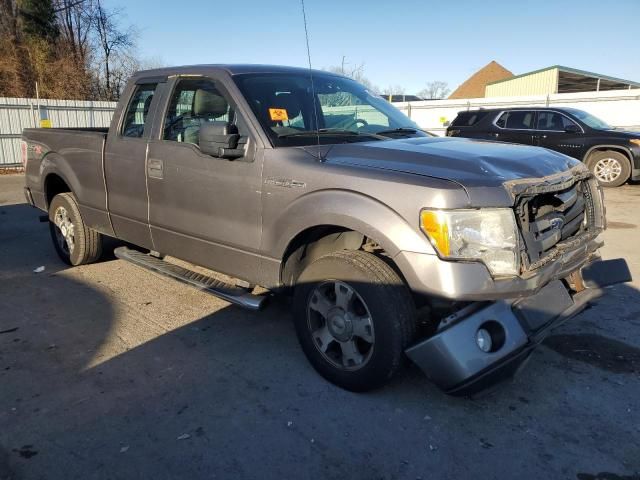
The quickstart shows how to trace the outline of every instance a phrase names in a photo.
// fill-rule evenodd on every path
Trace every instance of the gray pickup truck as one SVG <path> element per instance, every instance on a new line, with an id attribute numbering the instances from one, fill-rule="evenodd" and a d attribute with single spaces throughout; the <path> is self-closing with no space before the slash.
<path id="1" fill-rule="evenodd" d="M 326 72 L 284 67 L 241 65 L 203 65 L 137 72 L 128 84 L 108 129 L 26 129 L 22 137 L 26 177 L 25 195 L 29 203 L 47 212 L 52 240 L 61 259 L 73 266 L 98 261 L 104 236 L 120 238 L 131 246 L 116 248 L 117 257 L 192 285 L 246 308 L 259 309 L 271 294 L 291 295 L 297 337 L 311 364 L 323 377 L 347 390 L 363 391 L 384 385 L 409 357 L 429 378 L 449 394 L 469 394 L 512 374 L 554 326 L 578 313 L 607 286 L 631 279 L 624 259 L 602 261 L 598 254 L 605 221 L 602 190 L 580 161 L 546 149 L 457 138 L 432 138 L 393 106 L 354 81 Z M 220 272 L 234 279 L 196 272 L 189 264 Z"/>

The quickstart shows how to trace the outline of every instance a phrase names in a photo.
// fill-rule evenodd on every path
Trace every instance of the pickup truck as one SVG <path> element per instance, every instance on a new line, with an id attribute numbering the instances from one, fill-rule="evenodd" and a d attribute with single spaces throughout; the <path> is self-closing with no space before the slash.
<path id="1" fill-rule="evenodd" d="M 543 148 L 457 138 L 433 138 L 389 103 L 351 79 L 327 72 L 276 66 L 236 65 L 200 65 L 137 72 L 129 81 L 108 129 L 26 129 L 23 134 L 23 160 L 26 172 L 25 196 L 30 204 L 48 213 L 52 241 L 62 261 L 74 266 L 99 260 L 105 235 L 128 243 L 114 251 L 119 258 L 194 286 L 240 306 L 256 310 L 274 293 L 291 296 L 296 335 L 308 360 L 323 377 L 345 389 L 364 392 L 387 383 L 409 358 L 448 394 L 469 394 L 512 375 L 552 328 L 581 311 L 609 285 L 631 280 L 625 260 L 602 260 L 598 253 L 606 220 L 602 191 L 592 173 L 580 161 Z M 215 271 L 235 279 L 223 281 Z"/>

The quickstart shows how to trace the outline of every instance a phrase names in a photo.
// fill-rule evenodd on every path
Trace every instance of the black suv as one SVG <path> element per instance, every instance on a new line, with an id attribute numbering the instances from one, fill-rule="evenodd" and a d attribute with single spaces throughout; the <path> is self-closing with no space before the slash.
<path id="1" fill-rule="evenodd" d="M 629 180 L 640 180 L 640 133 L 618 130 L 592 115 L 584 111 L 572 108 L 510 108 L 508 109 L 485 109 L 460 112 L 447 129 L 447 136 L 455 136 L 515 143 L 545 147 L 562 153 L 583 161 L 594 173 L 600 183 L 607 187 L 617 187 Z"/>

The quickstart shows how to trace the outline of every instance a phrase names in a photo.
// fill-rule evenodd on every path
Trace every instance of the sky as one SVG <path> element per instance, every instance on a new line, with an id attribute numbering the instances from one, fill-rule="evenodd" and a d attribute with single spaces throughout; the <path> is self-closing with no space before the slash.
<path id="1" fill-rule="evenodd" d="M 305 0 L 310 43 L 312 67 L 320 69 L 341 64 L 344 56 L 348 66 L 363 65 L 365 76 L 381 89 L 394 84 L 403 86 L 406 93 L 417 93 L 428 81 L 443 80 L 453 89 L 493 59 L 517 75 L 556 64 L 640 82 L 640 0 L 583 0 L 576 2 L 557 0 L 459 0 L 455 1 L 407 0 L 384 1 L 344 0 Z M 138 48 L 142 57 L 168 66 L 207 63 L 254 63 L 308 66 L 303 20 L 300 0 L 169 0 L 103 0 L 108 7 L 121 7 L 125 16 L 123 21 L 134 25 L 138 31 Z"/>

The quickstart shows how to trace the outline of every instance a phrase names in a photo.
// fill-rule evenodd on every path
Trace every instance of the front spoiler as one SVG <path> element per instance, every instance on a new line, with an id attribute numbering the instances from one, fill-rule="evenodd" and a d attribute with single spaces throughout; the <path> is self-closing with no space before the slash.
<path id="1" fill-rule="evenodd" d="M 407 349 L 406 353 L 411 360 L 418 365 L 431 380 L 448 394 L 459 395 L 470 395 L 513 375 L 528 357 L 531 352 L 555 327 L 581 312 L 590 302 L 603 294 L 603 287 L 629 281 L 631 276 L 625 259 L 595 261 L 579 270 L 585 288 L 576 293 L 571 293 L 560 279 L 548 284 L 535 294 L 526 298 L 473 303 L 442 321 L 439 332 Z M 495 351 L 483 352 L 476 344 L 476 334 L 481 327 L 496 332 Z"/>

